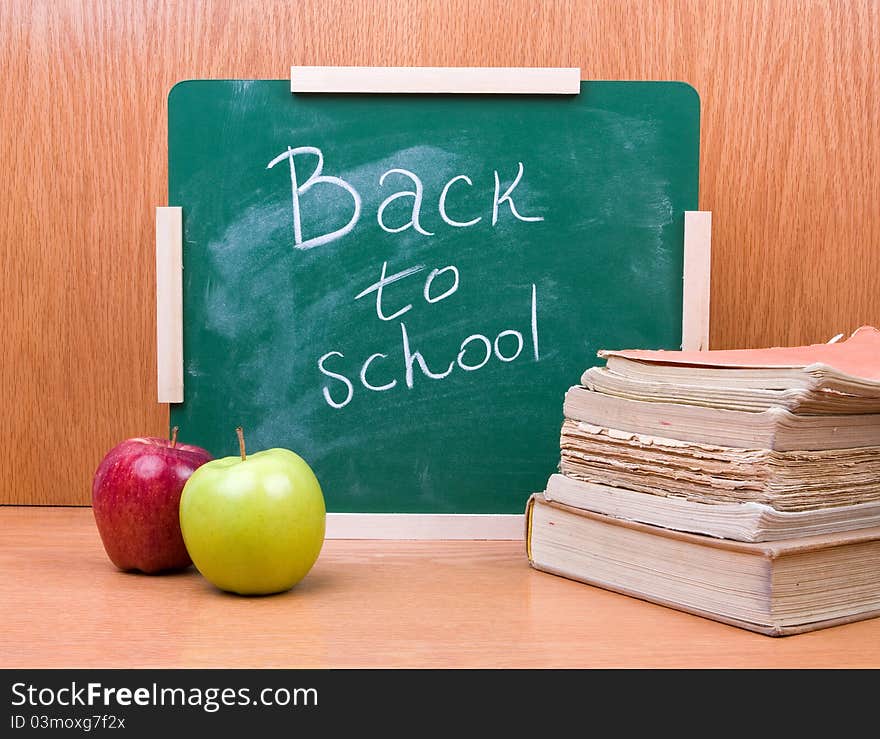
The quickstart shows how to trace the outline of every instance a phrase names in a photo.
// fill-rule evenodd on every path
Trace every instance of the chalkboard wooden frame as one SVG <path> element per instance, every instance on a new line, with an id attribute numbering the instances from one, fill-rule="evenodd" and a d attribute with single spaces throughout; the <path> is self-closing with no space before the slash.
<path id="1" fill-rule="evenodd" d="M 415 539 L 520 539 L 523 535 L 523 514 L 499 513 L 333 513 L 328 514 L 328 538 Z M 183 328 L 182 310 L 177 310 L 177 286 L 182 280 L 180 245 L 183 239 L 180 208 L 160 208 L 157 212 L 157 355 L 159 381 L 159 402 L 179 403 L 183 401 L 183 345 L 180 339 Z M 684 260 L 682 318 L 682 347 L 708 349 L 708 314 L 711 213 L 699 211 L 684 211 Z M 468 91 L 510 93 L 510 89 L 502 86 L 494 90 L 484 89 Z M 418 89 L 424 92 L 448 92 L 442 85 L 436 89 Z M 161 305 L 170 298 L 173 307 Z M 558 90 L 547 89 L 548 93 L 559 94 Z M 498 74 L 512 71 L 498 69 Z M 536 92 L 532 89 L 520 92 Z"/>

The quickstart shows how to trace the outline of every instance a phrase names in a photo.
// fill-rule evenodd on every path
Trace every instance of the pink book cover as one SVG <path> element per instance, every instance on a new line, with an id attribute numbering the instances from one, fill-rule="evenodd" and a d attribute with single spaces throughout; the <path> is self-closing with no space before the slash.
<path id="1" fill-rule="evenodd" d="M 724 368 L 803 368 L 819 365 L 832 368 L 840 373 L 854 377 L 880 381 L 880 330 L 870 326 L 862 326 L 848 338 L 840 342 L 793 347 L 777 347 L 754 349 L 692 351 L 650 350 L 603 350 L 598 353 L 600 357 L 616 356 L 649 363 Z"/>

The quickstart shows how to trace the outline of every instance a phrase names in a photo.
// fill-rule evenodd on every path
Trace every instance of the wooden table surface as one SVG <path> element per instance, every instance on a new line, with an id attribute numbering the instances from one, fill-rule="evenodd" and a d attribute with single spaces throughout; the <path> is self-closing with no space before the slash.
<path id="1" fill-rule="evenodd" d="M 277 596 L 250 599 L 220 593 L 192 569 L 177 575 L 147 576 L 118 572 L 106 558 L 89 508 L 0 507 L 0 667 L 779 667 L 880 667 L 880 618 L 779 640 L 765 637 L 532 570 L 527 563 L 522 542 L 484 542 L 328 541 L 311 574 L 291 592 Z"/>

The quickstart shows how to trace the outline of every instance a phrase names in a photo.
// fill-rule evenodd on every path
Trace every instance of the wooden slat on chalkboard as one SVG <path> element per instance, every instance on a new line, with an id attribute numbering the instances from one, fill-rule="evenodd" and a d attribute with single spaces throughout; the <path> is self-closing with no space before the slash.
<path id="1" fill-rule="evenodd" d="M 580 68 L 448 67 L 347 67 L 291 66 L 291 93 L 388 93 L 551 94 L 578 94 L 580 90 Z"/>
<path id="2" fill-rule="evenodd" d="M 685 211 L 684 220 L 683 316 L 682 331 L 682 350 L 709 350 L 711 250 L 711 211 Z"/>
<path id="3" fill-rule="evenodd" d="M 183 401 L 183 366 L 182 311 L 183 290 L 182 285 L 182 207 L 156 207 L 156 281 L 157 365 L 158 403 L 179 403 Z"/>
<path id="4" fill-rule="evenodd" d="M 326 539 L 447 540 L 522 540 L 524 536 L 524 518 L 522 514 L 424 514 L 327 513 Z"/>

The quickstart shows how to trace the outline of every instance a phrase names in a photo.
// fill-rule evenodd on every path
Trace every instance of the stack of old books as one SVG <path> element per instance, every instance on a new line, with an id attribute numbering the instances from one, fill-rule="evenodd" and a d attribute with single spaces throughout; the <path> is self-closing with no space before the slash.
<path id="1" fill-rule="evenodd" d="M 539 569 L 768 634 L 796 633 L 880 615 L 880 331 L 864 326 L 843 342 L 798 347 L 702 352 L 650 351 L 602 351 L 607 366 L 590 368 L 565 396 L 559 473 L 550 477 L 545 492 L 532 496 L 527 507 L 527 546 L 530 563 Z"/>

